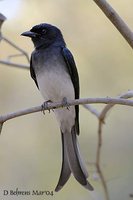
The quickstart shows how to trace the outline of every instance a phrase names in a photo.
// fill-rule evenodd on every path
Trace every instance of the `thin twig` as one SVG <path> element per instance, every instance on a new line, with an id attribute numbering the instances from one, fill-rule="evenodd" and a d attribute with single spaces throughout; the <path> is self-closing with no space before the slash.
<path id="1" fill-rule="evenodd" d="M 14 67 L 21 68 L 29 70 L 29 66 L 28 65 L 24 65 L 11 62 L 6 61 L 4 60 L 0 60 L 0 63 L 6 65 Z"/>
<path id="2" fill-rule="evenodd" d="M 6 42 L 19 51 L 25 56 L 28 62 L 29 62 L 29 57 L 27 53 L 28 52 L 26 52 L 21 48 L 19 47 L 11 41 L 5 37 L 3 35 L 3 40 Z"/>
<path id="3" fill-rule="evenodd" d="M 129 44 L 131 47 L 132 49 L 133 47 L 133 33 L 129 28 L 125 22 L 123 20 L 110 5 L 106 0 L 94 0 L 95 2 L 100 8 L 108 18 L 114 25 L 126 40 Z"/>
<path id="4" fill-rule="evenodd" d="M 109 200 L 110 199 L 109 196 L 107 185 L 102 171 L 99 164 L 97 162 L 96 165 L 97 171 L 99 175 L 102 182 L 103 188 L 104 186 L 105 196 L 106 200 Z"/>
<path id="5" fill-rule="evenodd" d="M 100 163 L 101 159 L 101 155 L 102 139 L 102 132 L 103 120 L 102 122 L 99 118 L 98 134 L 98 141 L 96 155 L 96 168 L 101 180 L 101 182 L 103 186 L 106 200 L 109 200 L 110 199 L 109 196 L 108 188 L 105 180 L 104 175 L 101 168 L 101 164 L 100 166 L 101 162 Z"/>
<path id="6" fill-rule="evenodd" d="M 30 59 L 29 61 L 29 57 L 26 51 L 25 51 L 21 48 L 19 47 L 10 40 L 3 36 L 1 32 L 1 27 L 3 23 L 6 19 L 6 17 L 2 14 L 0 12 L 0 41 L 3 40 L 4 41 L 14 48 L 18 50 L 17 51 L 21 52 L 21 55 L 24 55 L 26 58 L 29 64 Z M 24 66 L 20 64 L 20 65 L 16 63 L 13 63 L 0 60 L 2 61 L 0 63 L 8 65 L 18 67 L 25 68 L 27 67 L 22 67 Z M 12 54 L 11 56 L 9 57 L 12 57 Z M 13 56 L 17 56 L 15 55 L 13 55 Z"/>
<path id="7" fill-rule="evenodd" d="M 7 58 L 8 62 L 9 61 L 13 58 L 15 57 L 16 59 L 16 57 L 25 56 L 21 53 L 17 54 L 9 55 Z"/>

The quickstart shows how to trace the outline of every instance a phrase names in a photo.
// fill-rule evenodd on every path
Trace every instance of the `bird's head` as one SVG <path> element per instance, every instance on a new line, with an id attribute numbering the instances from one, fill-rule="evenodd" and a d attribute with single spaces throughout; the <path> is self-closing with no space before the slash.
<path id="1" fill-rule="evenodd" d="M 29 31 L 24 32 L 20 35 L 25 36 L 26 36 L 31 38 L 34 44 L 35 48 L 38 48 L 42 46 L 44 47 L 48 47 L 49 45 L 54 44 L 58 46 L 61 45 L 65 45 L 65 44 L 61 31 L 56 27 L 52 25 L 44 23 L 38 25 L 36 25 Z"/>

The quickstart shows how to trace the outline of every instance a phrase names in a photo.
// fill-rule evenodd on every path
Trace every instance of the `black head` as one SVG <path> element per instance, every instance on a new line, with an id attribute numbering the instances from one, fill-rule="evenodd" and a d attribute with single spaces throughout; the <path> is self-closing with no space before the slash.
<path id="1" fill-rule="evenodd" d="M 30 31 L 25 32 L 20 35 L 25 36 L 26 36 L 31 38 L 33 42 L 35 47 L 38 48 L 42 46 L 44 47 L 48 47 L 49 45 L 54 44 L 58 46 L 61 45 L 65 45 L 65 44 L 61 31 L 56 27 L 52 25 L 44 23 L 37 25 L 33 27 L 32 28 Z"/>

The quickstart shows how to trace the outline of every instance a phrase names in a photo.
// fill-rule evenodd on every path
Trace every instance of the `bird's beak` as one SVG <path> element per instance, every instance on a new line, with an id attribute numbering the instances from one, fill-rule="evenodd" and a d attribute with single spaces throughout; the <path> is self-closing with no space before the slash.
<path id="1" fill-rule="evenodd" d="M 35 38 L 38 34 L 34 32 L 28 31 L 24 32 L 20 35 L 32 38 Z"/>

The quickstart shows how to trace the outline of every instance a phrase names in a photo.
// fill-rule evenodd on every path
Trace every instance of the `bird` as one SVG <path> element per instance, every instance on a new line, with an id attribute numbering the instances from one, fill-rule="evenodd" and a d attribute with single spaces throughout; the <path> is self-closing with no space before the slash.
<path id="1" fill-rule="evenodd" d="M 34 50 L 31 54 L 30 65 L 30 72 L 31 76 L 40 92 L 45 102 L 64 102 L 66 105 L 68 99 L 70 100 L 79 99 L 80 88 L 79 85 L 79 77 L 76 65 L 74 59 L 73 55 L 67 47 L 61 31 L 56 26 L 46 23 L 42 23 L 32 27 L 29 31 L 24 32 L 20 35 L 31 38 L 34 45 Z M 80 152 L 78 140 L 79 130 L 79 107 L 77 104 L 76 106 L 72 106 L 67 109 L 65 106 L 62 108 L 54 109 L 55 116 L 59 124 L 60 128 L 62 144 L 62 165 L 59 180 L 55 189 L 56 193 L 57 192 L 62 189 L 68 180 L 71 174 L 72 174 L 79 183 L 85 188 L 91 191 L 93 190 L 93 186 L 87 181 L 88 173 L 84 162 Z M 46 105 L 44 102 L 44 106 Z"/>

